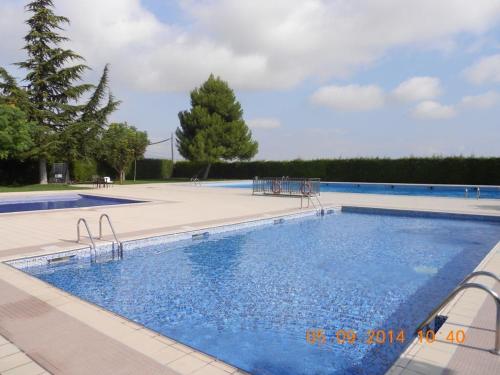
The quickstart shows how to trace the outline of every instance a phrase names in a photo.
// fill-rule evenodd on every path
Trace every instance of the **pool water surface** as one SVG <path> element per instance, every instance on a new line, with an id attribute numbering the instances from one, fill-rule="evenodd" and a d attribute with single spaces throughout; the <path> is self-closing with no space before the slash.
<path id="1" fill-rule="evenodd" d="M 422 196 L 451 197 L 469 199 L 500 199 L 500 187 L 496 186 L 481 186 L 439 185 L 386 184 L 364 183 L 321 182 L 320 188 L 322 192 L 354 193 L 359 194 L 405 195 L 408 196 Z M 241 181 L 243 182 L 219 183 L 212 183 L 206 186 L 233 188 L 241 188 L 252 189 L 252 181 Z"/>
<path id="2" fill-rule="evenodd" d="M 30 196 L 4 199 L 0 199 L 0 213 L 22 212 L 29 211 L 50 210 L 57 209 L 90 207 L 108 205 L 118 205 L 134 203 L 140 203 L 141 201 L 111 197 L 95 196 L 83 194 L 66 194 L 62 195 Z"/>
<path id="3" fill-rule="evenodd" d="M 254 374 L 383 374 L 411 341 L 414 329 L 462 278 L 473 270 L 500 239 L 500 224 L 488 222 L 351 213 L 341 213 L 327 216 L 288 220 L 284 223 L 211 235 L 208 239 L 188 240 L 145 247 L 125 252 L 124 260 L 93 264 L 80 260 L 69 264 L 34 267 L 26 271 L 60 288 Z M 368 331 L 379 329 L 405 331 L 404 343 L 376 345 L 366 343 Z M 357 331 L 358 339 L 354 344 L 339 344 L 333 339 L 340 329 Z M 324 345 L 313 345 L 305 340 L 308 329 L 323 329 L 327 339 Z"/>

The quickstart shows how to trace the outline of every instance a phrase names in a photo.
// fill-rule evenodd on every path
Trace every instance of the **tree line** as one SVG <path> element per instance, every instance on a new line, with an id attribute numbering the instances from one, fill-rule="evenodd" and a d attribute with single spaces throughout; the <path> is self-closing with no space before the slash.
<path id="1" fill-rule="evenodd" d="M 0 159 L 38 159 L 40 184 L 47 184 L 47 162 L 63 161 L 68 163 L 84 159 L 104 159 L 114 168 L 122 181 L 126 170 L 134 158 L 142 158 L 148 143 L 147 134 L 126 123 L 117 123 L 109 124 L 109 117 L 119 106 L 121 102 L 114 97 L 109 89 L 109 65 L 104 67 L 99 81 L 96 85 L 82 82 L 82 76 L 89 68 L 84 62 L 84 58 L 71 50 L 61 47 L 69 39 L 59 33 L 69 22 L 68 18 L 54 14 L 53 0 L 36 0 L 26 4 L 26 11 L 31 15 L 26 21 L 28 32 L 24 38 L 26 59 L 14 64 L 26 74 L 20 83 L 4 69 L 0 66 Z"/>
<path id="2" fill-rule="evenodd" d="M 69 19 L 55 14 L 53 0 L 35 0 L 28 3 L 25 7 L 30 16 L 26 21 L 28 32 L 24 38 L 26 59 L 14 64 L 26 74 L 20 82 L 0 66 L 0 159 L 38 160 L 39 183 L 47 184 L 47 163 L 65 161 L 70 165 L 77 160 L 104 160 L 116 170 L 121 182 L 125 177 L 125 172 L 133 161 L 142 158 L 149 143 L 147 134 L 126 123 L 110 123 L 109 119 L 122 103 L 112 95 L 109 86 L 109 65 L 104 66 L 99 82 L 95 84 L 83 82 L 82 77 L 89 69 L 82 56 L 61 46 L 69 39 L 60 33 L 69 23 Z M 258 146 L 244 120 L 242 107 L 228 83 L 211 74 L 207 81 L 191 92 L 191 106 L 189 110 L 179 112 L 180 127 L 176 130 L 176 140 L 178 151 L 186 160 L 205 163 L 203 178 L 207 177 L 212 163 L 220 161 L 249 160 L 257 154 Z"/>

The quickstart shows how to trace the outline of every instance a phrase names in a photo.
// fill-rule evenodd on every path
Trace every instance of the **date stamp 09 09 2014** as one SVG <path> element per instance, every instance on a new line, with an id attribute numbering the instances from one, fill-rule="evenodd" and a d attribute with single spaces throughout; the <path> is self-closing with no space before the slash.
<path id="1" fill-rule="evenodd" d="M 404 344 L 407 337 L 404 330 L 381 329 L 377 330 L 367 330 L 365 334 L 360 337 L 356 331 L 350 329 L 346 330 L 342 329 L 336 331 L 328 337 L 324 329 L 306 329 L 306 340 L 309 344 L 321 346 L 329 342 L 341 345 L 353 345 L 360 341 L 370 345 L 398 344 Z M 464 330 L 450 330 L 446 336 L 445 340 L 451 343 L 462 344 L 466 341 L 466 336 Z M 432 344 L 436 339 L 436 333 L 432 330 L 419 330 L 417 334 L 418 343 L 423 344 Z M 413 335 L 409 337 L 413 340 Z"/>

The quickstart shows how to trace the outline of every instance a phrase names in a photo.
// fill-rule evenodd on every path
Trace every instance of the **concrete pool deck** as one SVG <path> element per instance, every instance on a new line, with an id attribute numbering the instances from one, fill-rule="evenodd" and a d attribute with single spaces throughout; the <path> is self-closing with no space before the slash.
<path id="1" fill-rule="evenodd" d="M 144 373 L 225 375 L 231 373 L 241 373 L 238 369 L 169 339 L 112 313 L 79 299 L 4 264 L 0 264 L 0 337 L 0 374 L 23 374 L 49 373 L 80 374 L 91 373 L 130 374 L 137 373 L 138 368 L 147 369 Z M 300 199 L 292 198 L 252 196 L 250 190 L 207 187 L 197 187 L 184 183 L 115 186 L 109 189 L 84 190 L 85 194 L 137 199 L 148 201 L 138 204 L 4 214 L 0 214 L 0 262 L 30 256 L 54 253 L 84 246 L 76 243 L 76 221 L 81 217 L 88 220 L 94 236 L 98 234 L 97 222 L 101 213 L 108 213 L 121 240 L 125 240 L 185 231 L 292 213 L 300 211 Z M 494 345 L 494 307 L 481 291 L 466 291 L 449 305 L 450 317 L 439 332 L 444 332 L 447 325 L 461 326 L 470 338 L 471 345 L 455 345 L 437 342 L 427 346 L 412 344 L 390 370 L 391 374 L 486 373 L 473 370 L 487 369 L 500 374 L 500 358 L 483 352 Z M 322 193 L 321 200 L 324 205 L 371 207 L 496 216 L 500 217 L 500 200 L 422 197 L 335 193 Z M 478 267 L 500 274 L 500 247 L 496 246 Z M 17 196 L 40 195 L 40 193 L 4 193 L 0 198 Z M 43 192 L 61 196 L 62 192 Z M 479 361 L 468 360 L 464 362 L 462 358 L 475 358 Z M 108 228 L 104 230 L 110 240 Z M 82 242 L 89 243 L 85 237 Z M 490 281 L 481 279 L 486 284 Z"/>

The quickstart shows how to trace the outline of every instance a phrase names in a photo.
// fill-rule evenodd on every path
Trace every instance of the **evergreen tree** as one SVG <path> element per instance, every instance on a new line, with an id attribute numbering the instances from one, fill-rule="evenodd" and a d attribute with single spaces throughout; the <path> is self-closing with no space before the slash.
<path id="1" fill-rule="evenodd" d="M 258 143 L 252 139 L 252 134 L 243 119 L 243 111 L 232 90 L 225 81 L 215 77 L 211 74 L 207 81 L 201 87 L 194 89 L 191 93 L 191 110 L 179 112 L 180 128 L 176 129 L 177 146 L 180 153 L 183 157 L 191 161 L 206 162 L 207 166 L 203 178 L 207 179 L 211 163 L 222 160 L 249 160 L 257 153 Z"/>
<path id="2" fill-rule="evenodd" d="M 108 115 L 120 104 L 110 95 L 104 108 L 100 108 L 107 87 L 108 71 L 106 66 L 98 86 L 80 83 L 82 74 L 89 68 L 82 63 L 83 58 L 69 49 L 64 49 L 59 46 L 69 39 L 58 34 L 69 21 L 66 17 L 55 15 L 53 11 L 53 0 L 34 0 L 25 7 L 32 15 L 26 22 L 29 27 L 29 32 L 24 38 L 26 43 L 24 48 L 28 56 L 27 60 L 16 64 L 27 71 L 25 91 L 30 103 L 28 113 L 29 120 L 37 124 L 34 152 L 39 160 L 41 183 L 47 183 L 46 167 L 47 159 L 54 157 L 68 161 L 80 157 L 85 157 L 91 147 L 87 147 L 98 137 L 96 135 L 105 124 Z M 78 104 L 80 97 L 91 89 L 95 90 L 89 101 L 84 105 Z M 12 85 L 3 76 L 5 85 Z"/>

